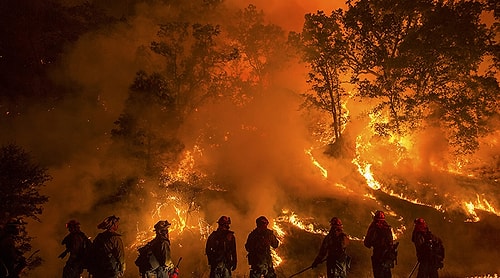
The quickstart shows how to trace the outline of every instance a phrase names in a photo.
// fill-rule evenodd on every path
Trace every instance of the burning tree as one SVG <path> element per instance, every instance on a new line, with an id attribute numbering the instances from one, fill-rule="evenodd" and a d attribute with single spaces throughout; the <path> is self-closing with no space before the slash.
<path id="1" fill-rule="evenodd" d="M 257 6 L 249 5 L 248 7 L 237 12 L 231 23 L 227 25 L 228 39 L 235 48 L 238 49 L 239 59 L 232 65 L 231 74 L 235 78 L 231 80 L 234 88 L 241 88 L 237 91 L 244 91 L 245 96 L 250 93 L 261 94 L 273 85 L 273 81 L 272 74 L 278 69 L 282 68 L 288 60 L 285 31 L 279 26 L 274 24 L 267 24 L 264 19 L 264 12 L 257 10 Z"/>
<path id="2" fill-rule="evenodd" d="M 350 47 L 346 54 L 353 71 L 359 95 L 364 98 L 371 98 L 381 100 L 372 112 L 387 114 L 387 121 L 376 123 L 375 129 L 381 134 L 404 134 L 415 128 L 435 125 L 449 132 L 448 137 L 452 145 L 456 146 L 458 150 L 469 152 L 476 149 L 478 138 L 484 130 L 488 117 L 492 115 L 500 88 L 492 72 L 482 72 L 480 68 L 481 62 L 488 54 L 488 43 L 492 41 L 492 34 L 479 18 L 485 8 L 481 3 L 474 1 L 451 2 L 415 1 L 402 3 L 398 1 L 378 1 L 362 0 L 348 3 L 348 10 L 345 15 L 344 22 L 347 37 Z"/>
<path id="3" fill-rule="evenodd" d="M 227 50 L 218 48 L 216 40 L 220 32 L 220 27 L 216 25 L 173 21 L 160 25 L 158 35 L 159 40 L 151 43 L 151 50 L 164 58 L 164 70 L 160 72 L 155 72 L 149 75 L 145 71 L 140 71 L 131 87 L 125 110 L 115 123 L 118 127 L 113 130 L 112 134 L 115 139 L 133 147 L 129 149 L 131 155 L 144 161 L 146 170 L 158 174 L 167 161 L 172 161 L 183 148 L 182 144 L 176 139 L 176 131 L 184 120 L 188 116 L 207 100 L 219 97 L 221 93 L 226 91 L 224 64 L 236 58 L 237 53 L 232 49 Z"/>
<path id="4" fill-rule="evenodd" d="M 343 79 L 348 70 L 347 61 L 344 55 L 347 51 L 341 24 L 342 15 L 342 11 L 338 10 L 327 16 L 323 11 L 319 11 L 315 14 L 306 14 L 305 21 L 301 34 L 291 33 L 290 38 L 290 42 L 300 49 L 302 60 L 310 65 L 310 69 L 307 82 L 311 85 L 313 94 L 305 94 L 306 103 L 325 111 L 331 116 L 333 134 L 333 138 L 336 142 L 341 138 L 342 132 L 347 120 L 347 113 L 343 106 L 347 95 Z"/>
<path id="5" fill-rule="evenodd" d="M 373 126 L 379 135 L 403 135 L 418 128 L 436 127 L 445 131 L 450 144 L 459 152 L 470 153 L 478 148 L 478 138 L 488 132 L 488 121 L 495 112 L 500 90 L 499 83 L 495 76 L 497 68 L 494 63 L 485 70 L 484 60 L 496 55 L 494 51 L 498 46 L 494 39 L 494 28 L 485 26 L 480 17 L 488 8 L 478 1 L 440 2 L 426 0 L 409 2 L 360 0 L 347 2 L 348 9 L 335 11 L 329 16 L 320 11 L 315 14 L 308 14 L 300 38 L 304 50 L 303 59 L 311 65 L 309 80 L 315 95 L 309 97 L 321 108 L 328 111 L 332 115 L 335 138 L 339 138 L 341 126 L 345 121 L 342 105 L 345 89 L 342 85 L 341 77 L 351 81 L 361 99 L 376 99 L 377 103 L 370 112 L 378 117 Z"/>

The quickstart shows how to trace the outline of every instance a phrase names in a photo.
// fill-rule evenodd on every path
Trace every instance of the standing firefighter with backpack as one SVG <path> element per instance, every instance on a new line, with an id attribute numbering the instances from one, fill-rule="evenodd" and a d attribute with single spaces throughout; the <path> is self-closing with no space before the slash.
<path id="1" fill-rule="evenodd" d="M 376 211 L 373 220 L 368 229 L 364 240 L 364 244 L 368 249 L 373 247 L 373 251 L 371 259 L 374 278 L 391 278 L 392 276 L 391 270 L 394 266 L 397 254 L 396 250 L 398 243 L 394 244 L 393 239 L 392 228 L 386 221 L 384 212 L 380 211 Z"/>
<path id="2" fill-rule="evenodd" d="M 178 273 L 179 273 L 177 267 L 175 267 L 171 257 L 170 242 L 168 228 L 172 225 L 166 220 L 159 221 L 153 226 L 156 234 L 155 238 L 139 249 L 139 255 L 135 262 L 138 267 L 142 278 L 160 278 L 177 277 Z"/>
<path id="3" fill-rule="evenodd" d="M 123 243 L 120 234 L 116 233 L 119 225 L 119 218 L 113 215 L 104 219 L 96 228 L 104 230 L 103 232 L 99 233 L 93 241 L 92 254 L 92 265 L 89 271 L 92 275 L 93 278 L 116 278 L 123 277 L 125 270 L 125 259 Z"/>
<path id="4" fill-rule="evenodd" d="M 276 276 L 274 269 L 271 253 L 271 248 L 278 248 L 279 242 L 273 231 L 267 228 L 269 221 L 265 216 L 261 216 L 256 219 L 257 227 L 249 234 L 244 248 L 248 251 L 248 261 L 251 268 L 249 278 L 260 278 L 262 275 L 265 278 L 275 278 Z"/>
<path id="5" fill-rule="evenodd" d="M 75 220 L 71 220 L 65 224 L 69 232 L 62 241 L 62 245 L 66 247 L 65 249 L 58 257 L 62 259 L 69 253 L 69 257 L 63 269 L 63 278 L 79 278 L 82 273 L 84 268 L 87 268 L 86 261 L 88 257 L 88 253 L 91 247 L 91 242 L 89 238 L 80 230 L 80 223 Z"/>
<path id="6" fill-rule="evenodd" d="M 327 274 L 327 278 L 346 278 L 348 269 L 349 269 L 350 259 L 346 253 L 346 248 L 349 242 L 349 238 L 343 231 L 343 226 L 341 220 L 334 216 L 330 221 L 331 228 L 329 232 L 323 240 L 318 254 L 310 268 L 314 268 L 323 261 L 326 256 Z"/>
<path id="7" fill-rule="evenodd" d="M 231 277 L 231 272 L 235 270 L 237 265 L 236 243 L 235 239 L 234 232 L 229 230 L 231 222 L 230 218 L 226 216 L 221 216 L 218 221 L 218 229 L 210 234 L 207 240 L 205 250 L 210 268 L 210 278 L 227 278 Z"/>
<path id="8" fill-rule="evenodd" d="M 412 240 L 415 246 L 418 263 L 419 264 L 417 278 L 438 278 L 438 269 L 443 268 L 444 248 L 441 239 L 432 234 L 423 218 L 417 218 L 414 222 L 414 229 L 412 235 Z"/>

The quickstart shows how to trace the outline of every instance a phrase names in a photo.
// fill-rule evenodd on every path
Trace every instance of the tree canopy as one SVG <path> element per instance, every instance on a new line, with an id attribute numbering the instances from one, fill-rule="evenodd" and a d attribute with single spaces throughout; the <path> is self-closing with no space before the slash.
<path id="1" fill-rule="evenodd" d="M 4 223 L 11 218 L 23 217 L 32 218 L 38 220 L 38 216 L 42 213 L 43 209 L 42 205 L 48 201 L 48 197 L 40 194 L 40 190 L 51 178 L 46 169 L 37 164 L 25 150 L 15 144 L 11 144 L 0 147 L 0 194 L 1 198 L 0 207 L 0 222 Z"/>
<path id="2" fill-rule="evenodd" d="M 498 69 L 494 63 L 487 70 L 483 70 L 485 60 L 496 57 L 493 50 L 498 47 L 494 34 L 494 27 L 489 27 L 480 20 L 482 15 L 489 7 L 478 1 L 450 1 L 446 2 L 427 0 L 410 1 L 384 0 L 347 1 L 347 10 L 334 11 L 329 17 L 322 11 L 307 15 L 302 33 L 291 37 L 296 42 L 298 36 L 303 46 L 302 58 L 311 65 L 310 82 L 319 106 L 332 114 L 334 130 L 340 129 L 343 112 L 339 104 L 345 96 L 343 87 L 339 86 L 342 77 L 354 86 L 360 99 L 373 99 L 377 101 L 370 113 L 379 116 L 373 127 L 381 135 L 399 135 L 408 133 L 418 128 L 437 127 L 447 132 L 448 139 L 456 151 L 468 153 L 477 149 L 479 137 L 486 132 L 488 119 L 495 113 L 500 90 L 499 81 L 495 75 Z"/>

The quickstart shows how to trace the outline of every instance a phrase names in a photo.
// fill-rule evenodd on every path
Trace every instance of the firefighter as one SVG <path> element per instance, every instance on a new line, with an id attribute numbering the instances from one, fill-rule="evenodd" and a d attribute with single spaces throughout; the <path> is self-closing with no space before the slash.
<path id="1" fill-rule="evenodd" d="M 148 243 L 148 246 L 150 246 L 152 255 L 154 256 L 157 265 L 153 266 L 153 269 L 149 270 L 142 274 L 144 278 L 167 278 L 174 275 L 174 272 L 177 276 L 178 270 L 174 265 L 171 256 L 169 233 L 168 228 L 172 225 L 166 220 L 161 220 L 154 225 L 154 229 L 156 234 L 155 238 Z"/>
<path id="2" fill-rule="evenodd" d="M 393 235 L 391 226 L 385 221 L 385 215 L 383 211 L 376 211 L 374 215 L 373 220 L 368 229 L 364 240 L 364 244 L 368 249 L 373 247 L 373 251 L 371 259 L 374 278 L 391 278 L 392 276 L 391 270 L 394 266 L 394 261 L 386 256 L 393 250 Z"/>
<path id="3" fill-rule="evenodd" d="M 18 278 L 27 265 L 27 261 L 20 250 L 16 247 L 16 237 L 19 236 L 21 229 L 21 225 L 26 224 L 20 219 L 13 218 L 6 223 L 4 227 L 0 236 L 0 277 L 13 278 Z"/>
<path id="4" fill-rule="evenodd" d="M 418 271 L 417 278 L 438 278 L 438 269 L 443 268 L 444 248 L 441 239 L 433 234 L 429 229 L 427 224 L 423 218 L 418 218 L 414 220 L 414 229 L 412 233 L 412 242 L 414 243 L 418 262 Z"/>
<path id="5" fill-rule="evenodd" d="M 279 242 L 273 231 L 267 228 L 269 221 L 265 216 L 261 216 L 256 219 L 256 228 L 249 234 L 245 244 L 245 248 L 248 253 L 248 261 L 251 268 L 250 273 L 250 278 L 260 278 L 262 275 L 265 278 L 275 278 L 276 276 L 273 265 L 271 251 L 271 247 L 275 249 L 279 246 Z"/>
<path id="6" fill-rule="evenodd" d="M 69 233 L 62 241 L 62 245 L 64 245 L 65 249 L 59 256 L 62 260 L 69 252 L 69 257 L 63 269 L 63 278 L 80 278 L 80 276 L 83 272 L 83 270 L 86 266 L 87 253 L 90 249 L 91 242 L 87 236 L 81 231 L 79 222 L 75 220 L 71 220 L 66 223 L 66 227 Z"/>
<path id="7" fill-rule="evenodd" d="M 348 270 L 350 266 L 350 259 L 346 253 L 346 248 L 349 243 L 349 239 L 343 230 L 343 225 L 340 219 L 334 216 L 330 221 L 331 228 L 329 232 L 323 240 L 318 254 L 311 266 L 311 268 L 315 268 L 319 264 L 324 261 L 326 256 L 327 276 L 329 278 L 346 278 Z"/>
<path id="8" fill-rule="evenodd" d="M 92 253 L 93 261 L 90 271 L 93 278 L 116 278 L 123 277 L 125 270 L 125 257 L 123 243 L 121 237 L 117 232 L 119 225 L 119 217 L 113 215 L 104 219 L 97 227 L 98 229 L 105 230 L 97 235 L 93 242 L 93 249 Z"/>
<path id="9" fill-rule="evenodd" d="M 231 219 L 227 216 L 221 216 L 217 222 L 218 226 L 217 230 L 213 231 L 207 239 L 205 251 L 207 256 L 210 267 L 210 278 L 226 278 L 231 277 L 231 272 L 235 270 L 237 265 L 236 243 L 235 239 L 234 232 L 230 230 Z"/>

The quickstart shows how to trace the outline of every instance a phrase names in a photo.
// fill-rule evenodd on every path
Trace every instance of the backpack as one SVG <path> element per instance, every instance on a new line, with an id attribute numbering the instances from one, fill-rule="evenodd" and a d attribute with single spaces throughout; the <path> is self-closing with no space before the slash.
<path id="1" fill-rule="evenodd" d="M 92 242 L 86 235 L 82 233 L 83 243 L 82 248 L 83 268 L 85 269 L 89 269 L 91 268 L 92 260 L 92 251 L 93 245 L 92 247 Z"/>
<path id="2" fill-rule="evenodd" d="M 443 262 L 445 255 L 445 251 L 444 246 L 441 240 L 441 239 L 434 235 L 429 231 L 424 235 L 425 243 L 429 258 L 432 263 L 438 268 L 442 268 L 444 265 L 443 266 Z"/>
<path id="3" fill-rule="evenodd" d="M 118 261 L 112 254 L 109 250 L 107 250 L 105 245 L 110 241 L 112 237 L 116 235 L 108 232 L 104 232 L 99 234 L 94 240 L 91 246 L 92 247 L 89 253 L 89 260 L 88 271 L 93 275 L 106 275 L 113 276 L 120 272 L 120 266 Z"/>
<path id="4" fill-rule="evenodd" d="M 151 241 L 146 244 L 146 245 L 139 248 L 138 249 L 138 253 L 139 253 L 137 258 L 135 261 L 135 265 L 139 268 L 139 272 L 142 274 L 148 271 L 152 271 L 160 266 L 158 261 L 153 253 L 153 242 Z"/>
<path id="5" fill-rule="evenodd" d="M 399 242 L 396 242 L 391 245 L 388 248 L 385 252 L 383 256 L 383 265 L 387 268 L 394 268 L 395 265 L 397 265 L 397 261 L 398 251 Z"/>

